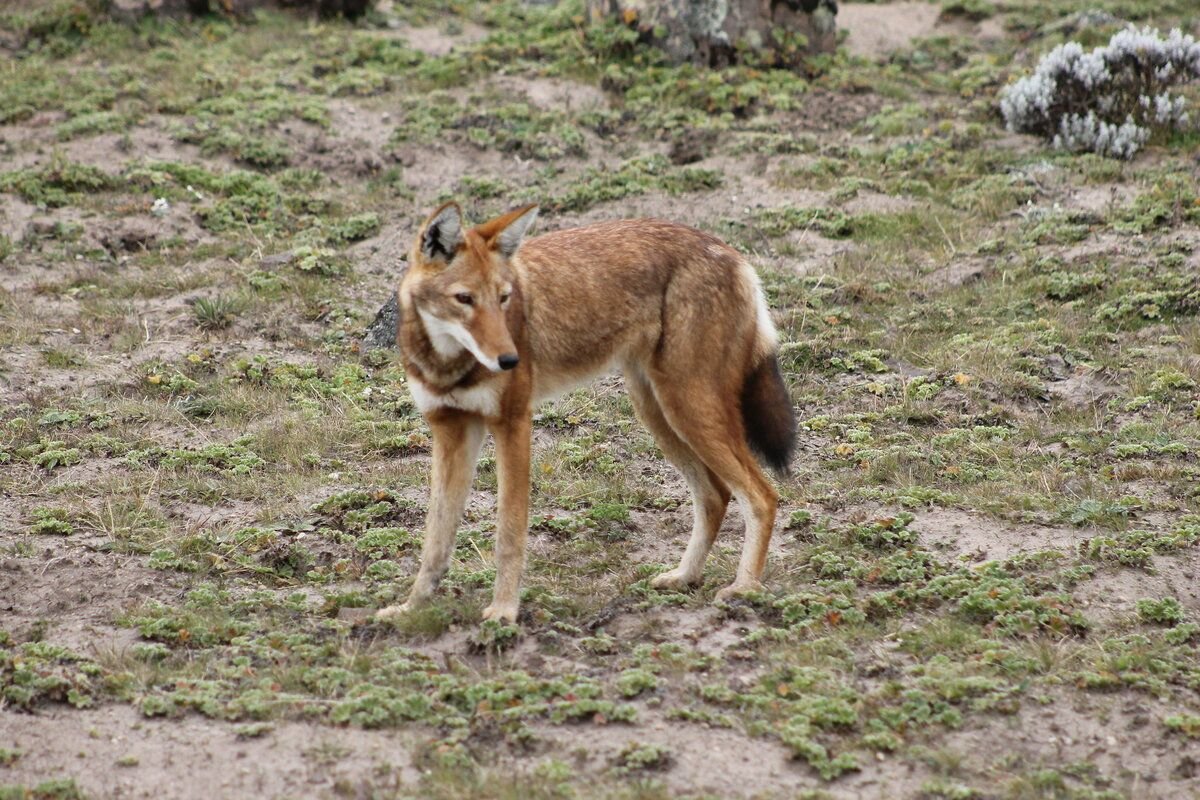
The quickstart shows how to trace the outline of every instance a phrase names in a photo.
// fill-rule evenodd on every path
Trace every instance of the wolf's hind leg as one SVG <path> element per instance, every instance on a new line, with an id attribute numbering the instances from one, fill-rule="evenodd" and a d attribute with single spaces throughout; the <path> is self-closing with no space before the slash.
<path id="1" fill-rule="evenodd" d="M 742 554 L 733 583 L 717 594 L 718 600 L 759 589 L 777 509 L 778 494 L 763 472 L 747 443 L 738 405 L 728 401 L 728 393 L 705 381 L 702 376 L 691 378 L 676 376 L 675 380 L 655 380 L 654 387 L 664 418 L 722 485 L 727 487 L 738 501 L 745 519 L 746 532 Z"/>
<path id="2" fill-rule="evenodd" d="M 680 470 L 689 484 L 693 502 L 693 529 L 685 552 L 678 567 L 655 577 L 651 582 L 654 587 L 678 589 L 699 584 L 702 580 L 703 568 L 709 551 L 719 531 L 731 496 L 729 490 L 678 435 L 665 418 L 651 385 L 644 376 L 633 370 L 627 370 L 626 381 L 635 412 L 652 434 L 668 460 Z"/>

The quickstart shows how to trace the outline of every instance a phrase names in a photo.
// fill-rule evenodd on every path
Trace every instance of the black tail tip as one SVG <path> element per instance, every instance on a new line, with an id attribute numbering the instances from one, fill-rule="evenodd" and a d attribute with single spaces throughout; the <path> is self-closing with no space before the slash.
<path id="1" fill-rule="evenodd" d="M 741 402 L 743 421 L 749 446 L 765 465 L 782 477 L 789 475 L 796 442 L 797 426 L 794 409 L 776 355 L 771 355 L 761 361 L 747 377 L 742 393 Z"/>

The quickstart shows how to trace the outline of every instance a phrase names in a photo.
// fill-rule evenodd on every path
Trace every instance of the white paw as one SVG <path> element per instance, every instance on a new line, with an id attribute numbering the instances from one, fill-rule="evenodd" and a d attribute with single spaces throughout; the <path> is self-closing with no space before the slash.
<path id="1" fill-rule="evenodd" d="M 761 583 L 757 581 L 735 581 L 734 583 L 718 591 L 715 597 L 716 601 L 727 602 L 755 592 L 762 591 L 763 587 Z"/>
<path id="2" fill-rule="evenodd" d="M 682 569 L 677 568 L 655 576 L 651 581 L 651 587 L 658 589 L 663 589 L 682 590 L 698 584 L 700 581 L 685 573 Z"/>
<path id="3" fill-rule="evenodd" d="M 379 621 L 385 621 L 398 618 L 412 611 L 414 607 L 411 603 L 407 602 L 406 603 L 384 607 L 375 613 L 374 618 Z"/>
<path id="4" fill-rule="evenodd" d="M 518 608 L 517 604 L 498 604 L 494 603 L 483 610 L 482 619 L 485 621 L 491 620 L 499 622 L 516 623 Z"/>

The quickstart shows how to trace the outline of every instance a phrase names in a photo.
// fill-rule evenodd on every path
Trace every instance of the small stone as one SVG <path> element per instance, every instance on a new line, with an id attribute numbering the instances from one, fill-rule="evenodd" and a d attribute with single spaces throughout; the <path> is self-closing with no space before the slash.
<path id="1" fill-rule="evenodd" d="M 295 254 L 291 251 L 279 253 L 262 258 L 259 263 L 259 267 L 263 269 L 268 269 L 286 265 L 291 263 L 295 259 Z"/>
<path id="2" fill-rule="evenodd" d="M 380 308 L 375 317 L 368 327 L 362 341 L 363 350 L 395 348 L 400 321 L 400 311 L 395 293 L 393 293 L 386 303 Z"/>
<path id="3" fill-rule="evenodd" d="M 933 272 L 926 276 L 923 281 L 927 289 L 935 291 L 941 291 L 966 285 L 977 281 L 984 277 L 989 271 L 989 266 L 986 261 L 979 259 L 968 259 L 963 261 L 952 263 Z"/>

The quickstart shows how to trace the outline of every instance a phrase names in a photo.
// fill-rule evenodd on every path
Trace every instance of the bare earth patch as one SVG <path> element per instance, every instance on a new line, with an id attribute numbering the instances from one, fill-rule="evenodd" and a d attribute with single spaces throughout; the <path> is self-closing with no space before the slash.
<path id="1" fill-rule="evenodd" d="M 908 48 L 914 40 L 936 35 L 952 34 L 970 36 L 986 41 L 999 39 L 1004 35 L 1002 25 L 994 18 L 988 18 L 976 23 L 957 17 L 947 17 L 938 4 L 922 2 L 893 2 L 889 3 L 839 3 L 837 19 L 839 29 L 848 32 L 845 45 L 852 54 L 869 58 L 884 58 L 894 51 Z"/>
<path id="2" fill-rule="evenodd" d="M 143 558 L 133 555 L 95 552 L 95 548 L 109 540 L 102 536 L 75 535 L 69 542 L 40 538 L 36 553 L 31 557 L 6 556 L 0 564 L 5 580 L 0 590 L 0 607 L 4 610 L 7 629 L 24 638 L 36 629 L 38 638 L 87 654 L 108 653 L 126 648 L 138 638 L 133 632 L 113 625 L 116 617 L 149 599 L 173 600 L 179 597 L 186 582 L 175 575 L 145 568 Z M 10 545 L 13 540 L 5 536 L 5 543 Z"/>
<path id="3" fill-rule="evenodd" d="M 1094 580 L 1081 587 L 1078 597 L 1089 607 L 1089 615 L 1102 625 L 1128 625 L 1137 619 L 1136 606 L 1138 600 L 1173 597 L 1193 615 L 1200 611 L 1200 591 L 1197 587 L 1197 579 L 1200 575 L 1200 559 L 1191 557 L 1184 559 L 1157 558 L 1151 566 L 1152 571 L 1114 568 L 1102 571 Z"/>
<path id="4" fill-rule="evenodd" d="M 1 773 L 4 781 L 31 785 L 55 778 L 73 778 L 88 795 L 99 797 L 169 798 L 176 800 L 219 797 L 247 797 L 278 798 L 292 796 L 333 798 L 364 789 L 364 785 L 399 786 L 415 783 L 418 774 L 410 762 L 411 739 L 399 731 L 322 730 L 303 723 L 282 722 L 267 726 L 262 733 L 240 736 L 235 726 L 194 716 L 176 720 L 147 719 L 128 706 L 107 706 L 97 709 L 51 711 L 34 716 L 9 713 L 0 714 L 0 740 L 24 753 L 18 761 Z"/>
<path id="5" fill-rule="evenodd" d="M 947 752 L 962 754 L 989 749 L 1002 741 L 1010 758 L 1021 759 L 1032 771 L 1054 763 L 1089 763 L 1114 779 L 1114 788 L 1130 797 L 1169 798 L 1194 796 L 1200 789 L 1200 779 L 1195 766 L 1200 758 L 1200 742 L 1153 736 L 1151 727 L 1177 711 L 1172 705 L 1149 697 L 1130 699 L 1101 695 L 1069 698 L 1061 692 L 1048 697 L 1046 708 L 1028 707 L 1010 717 L 996 719 L 991 725 L 952 736 Z"/>
<path id="6" fill-rule="evenodd" d="M 490 79 L 486 85 L 505 93 L 525 97 L 532 104 L 543 109 L 553 109 L 574 112 L 593 111 L 608 108 L 610 98 L 609 94 L 601 89 L 592 85 L 561 78 L 524 77 L 520 78 L 502 75 Z"/>
<path id="7" fill-rule="evenodd" d="M 399 31 L 413 48 L 431 56 L 441 56 L 449 54 L 456 48 L 482 40 L 488 34 L 486 29 L 474 23 L 466 21 L 456 24 L 455 29 L 448 29 L 444 26 L 427 25 L 410 27 Z"/>
<path id="8" fill-rule="evenodd" d="M 914 525 L 934 548 L 947 550 L 958 555 L 975 561 L 1004 559 L 1021 552 L 1031 552 L 1050 550 L 1070 551 L 1092 533 L 1079 528 L 1056 528 L 1003 522 L 986 516 L 950 509 L 932 509 L 918 513 Z"/>

